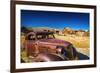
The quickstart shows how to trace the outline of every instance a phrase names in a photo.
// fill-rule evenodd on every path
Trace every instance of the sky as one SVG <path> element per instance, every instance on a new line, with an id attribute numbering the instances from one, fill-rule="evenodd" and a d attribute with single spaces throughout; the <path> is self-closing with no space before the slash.
<path id="1" fill-rule="evenodd" d="M 71 12 L 62 12 L 48 11 L 42 11 L 28 10 L 21 10 L 21 26 L 30 27 L 35 27 L 33 28 L 40 27 L 46 27 L 58 29 L 64 30 L 62 29 L 66 28 L 70 28 L 76 30 L 89 30 L 89 13 L 81 13 L 77 12 L 79 13 Z"/>

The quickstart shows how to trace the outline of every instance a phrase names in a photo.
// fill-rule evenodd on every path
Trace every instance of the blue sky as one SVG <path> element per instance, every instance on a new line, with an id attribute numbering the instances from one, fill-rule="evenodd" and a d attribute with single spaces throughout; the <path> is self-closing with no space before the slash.
<path id="1" fill-rule="evenodd" d="M 62 29 L 67 27 L 77 30 L 81 30 L 79 29 L 85 30 L 89 30 L 89 13 L 82 13 L 68 12 L 60 12 L 46 11 L 41 11 L 27 10 L 21 10 L 21 26 L 32 27 L 47 27 L 51 28 Z"/>

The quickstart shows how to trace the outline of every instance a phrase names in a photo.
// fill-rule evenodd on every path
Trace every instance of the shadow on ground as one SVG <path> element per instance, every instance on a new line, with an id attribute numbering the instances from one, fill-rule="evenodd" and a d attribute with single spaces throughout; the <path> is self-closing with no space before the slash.
<path id="1" fill-rule="evenodd" d="M 78 52 L 79 58 L 79 60 L 88 60 L 90 58 L 88 56 Z"/>

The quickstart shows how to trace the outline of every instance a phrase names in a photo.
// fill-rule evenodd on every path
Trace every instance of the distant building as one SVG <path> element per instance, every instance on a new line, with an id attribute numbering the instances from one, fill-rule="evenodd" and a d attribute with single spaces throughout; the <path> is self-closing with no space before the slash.
<path id="1" fill-rule="evenodd" d="M 63 28 L 65 29 L 61 32 L 65 35 L 71 35 L 84 36 L 89 36 L 89 31 L 79 30 L 74 30 L 70 28 Z"/>

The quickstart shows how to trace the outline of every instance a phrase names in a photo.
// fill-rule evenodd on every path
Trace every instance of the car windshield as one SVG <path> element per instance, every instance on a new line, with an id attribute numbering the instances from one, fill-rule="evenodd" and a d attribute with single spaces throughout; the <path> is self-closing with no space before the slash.
<path id="1" fill-rule="evenodd" d="M 28 40 L 35 40 L 35 35 L 34 34 L 30 34 L 29 36 L 28 34 Z"/>
<path id="2" fill-rule="evenodd" d="M 51 33 L 40 33 L 36 35 L 37 39 L 49 39 L 54 38 L 54 35 Z"/>

